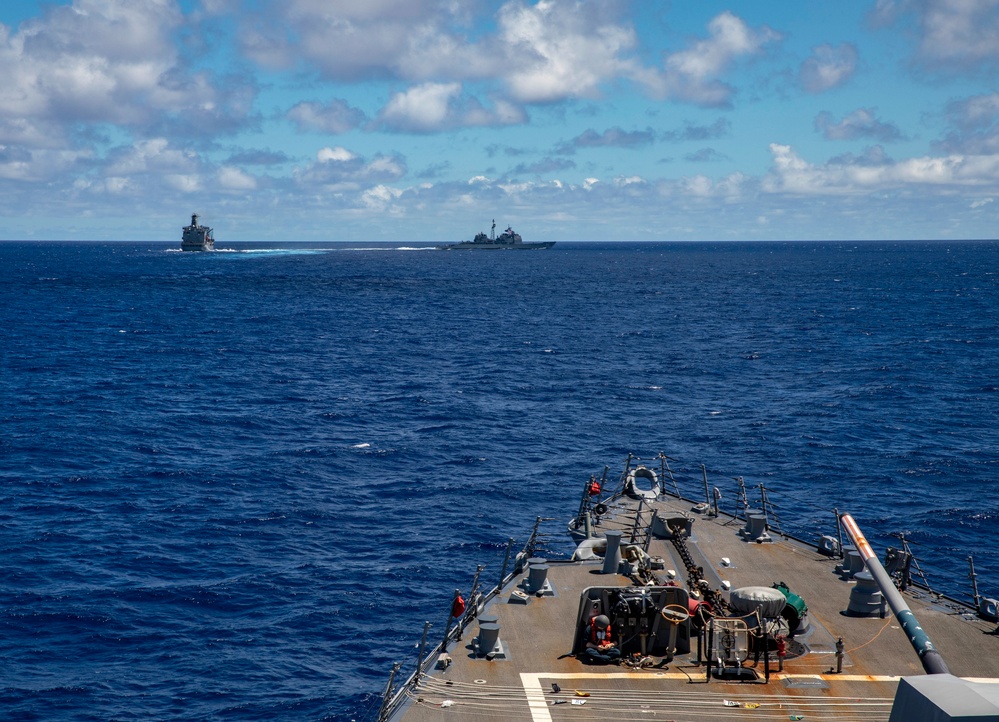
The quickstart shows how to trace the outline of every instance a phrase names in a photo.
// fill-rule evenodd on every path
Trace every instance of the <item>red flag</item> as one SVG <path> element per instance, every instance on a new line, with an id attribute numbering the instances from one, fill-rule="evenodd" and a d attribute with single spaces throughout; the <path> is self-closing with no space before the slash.
<path id="1" fill-rule="evenodd" d="M 456 618 L 461 616 L 465 610 L 465 602 L 459 593 L 455 598 L 452 607 L 451 616 Z"/>

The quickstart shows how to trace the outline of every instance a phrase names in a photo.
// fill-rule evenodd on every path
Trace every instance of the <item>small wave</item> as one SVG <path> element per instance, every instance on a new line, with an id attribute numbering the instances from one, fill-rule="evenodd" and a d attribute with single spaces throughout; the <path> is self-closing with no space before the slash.
<path id="1" fill-rule="evenodd" d="M 326 248 L 304 249 L 276 248 L 271 248 L 267 249 L 216 249 L 216 252 L 244 254 L 245 255 L 272 255 L 277 256 L 300 255 L 317 255 L 331 252 L 338 249 Z"/>
<path id="2" fill-rule="evenodd" d="M 369 252 L 375 251 L 378 252 L 401 251 L 424 251 L 435 250 L 434 246 L 422 246 L 418 247 L 410 246 L 400 246 L 382 247 L 369 246 L 365 247 L 348 247 L 336 249 L 338 251 Z"/>

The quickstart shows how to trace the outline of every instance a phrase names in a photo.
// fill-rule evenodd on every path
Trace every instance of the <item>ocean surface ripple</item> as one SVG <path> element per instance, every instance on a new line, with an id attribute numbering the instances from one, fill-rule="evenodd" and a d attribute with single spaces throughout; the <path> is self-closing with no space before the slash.
<path id="1" fill-rule="evenodd" d="M 999 244 L 992 242 L 605 244 L 562 243 L 544 253 L 442 253 L 413 244 L 239 245 L 222 254 L 179 253 L 173 244 L 0 243 L 0 543 L 4 560 L 0 591 L 0 711 L 10 720 L 361 720 L 376 704 L 394 660 L 411 670 L 424 619 L 441 631 L 452 592 L 469 586 L 477 563 L 495 584 L 508 538 L 525 539 L 537 515 L 566 520 L 589 474 L 618 473 L 628 453 L 670 455 L 682 492 L 703 495 L 700 463 L 723 494 L 722 508 L 735 509 L 735 476 L 742 476 L 753 494 L 764 483 L 784 530 L 807 539 L 834 532 L 833 508 L 852 512 L 879 551 L 904 534 L 933 588 L 968 599 L 967 557 L 973 554 L 982 594 L 999 597 L 999 500 Z M 552 554 L 566 546 L 553 535 Z"/>

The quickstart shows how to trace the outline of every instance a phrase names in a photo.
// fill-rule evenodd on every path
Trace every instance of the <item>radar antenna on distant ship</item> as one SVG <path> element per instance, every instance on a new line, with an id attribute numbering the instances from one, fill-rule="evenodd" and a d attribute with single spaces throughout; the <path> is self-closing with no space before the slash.
<path id="1" fill-rule="evenodd" d="M 191 219 L 191 225 L 183 227 L 181 251 L 214 251 L 214 244 L 213 229 L 209 227 L 198 224 L 198 213 L 193 213 Z"/>

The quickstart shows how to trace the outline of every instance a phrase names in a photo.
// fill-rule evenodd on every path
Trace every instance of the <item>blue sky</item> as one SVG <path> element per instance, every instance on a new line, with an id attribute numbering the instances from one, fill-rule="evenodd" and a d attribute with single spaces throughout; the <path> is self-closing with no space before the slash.
<path id="1" fill-rule="evenodd" d="M 176 240 L 192 211 L 215 228 L 218 241 L 450 241 L 469 238 L 495 219 L 531 240 L 994 239 L 999 202 L 999 0 L 876 0 L 861 2 L 578 0 L 3 0 L 0 11 L 0 239 Z"/>

